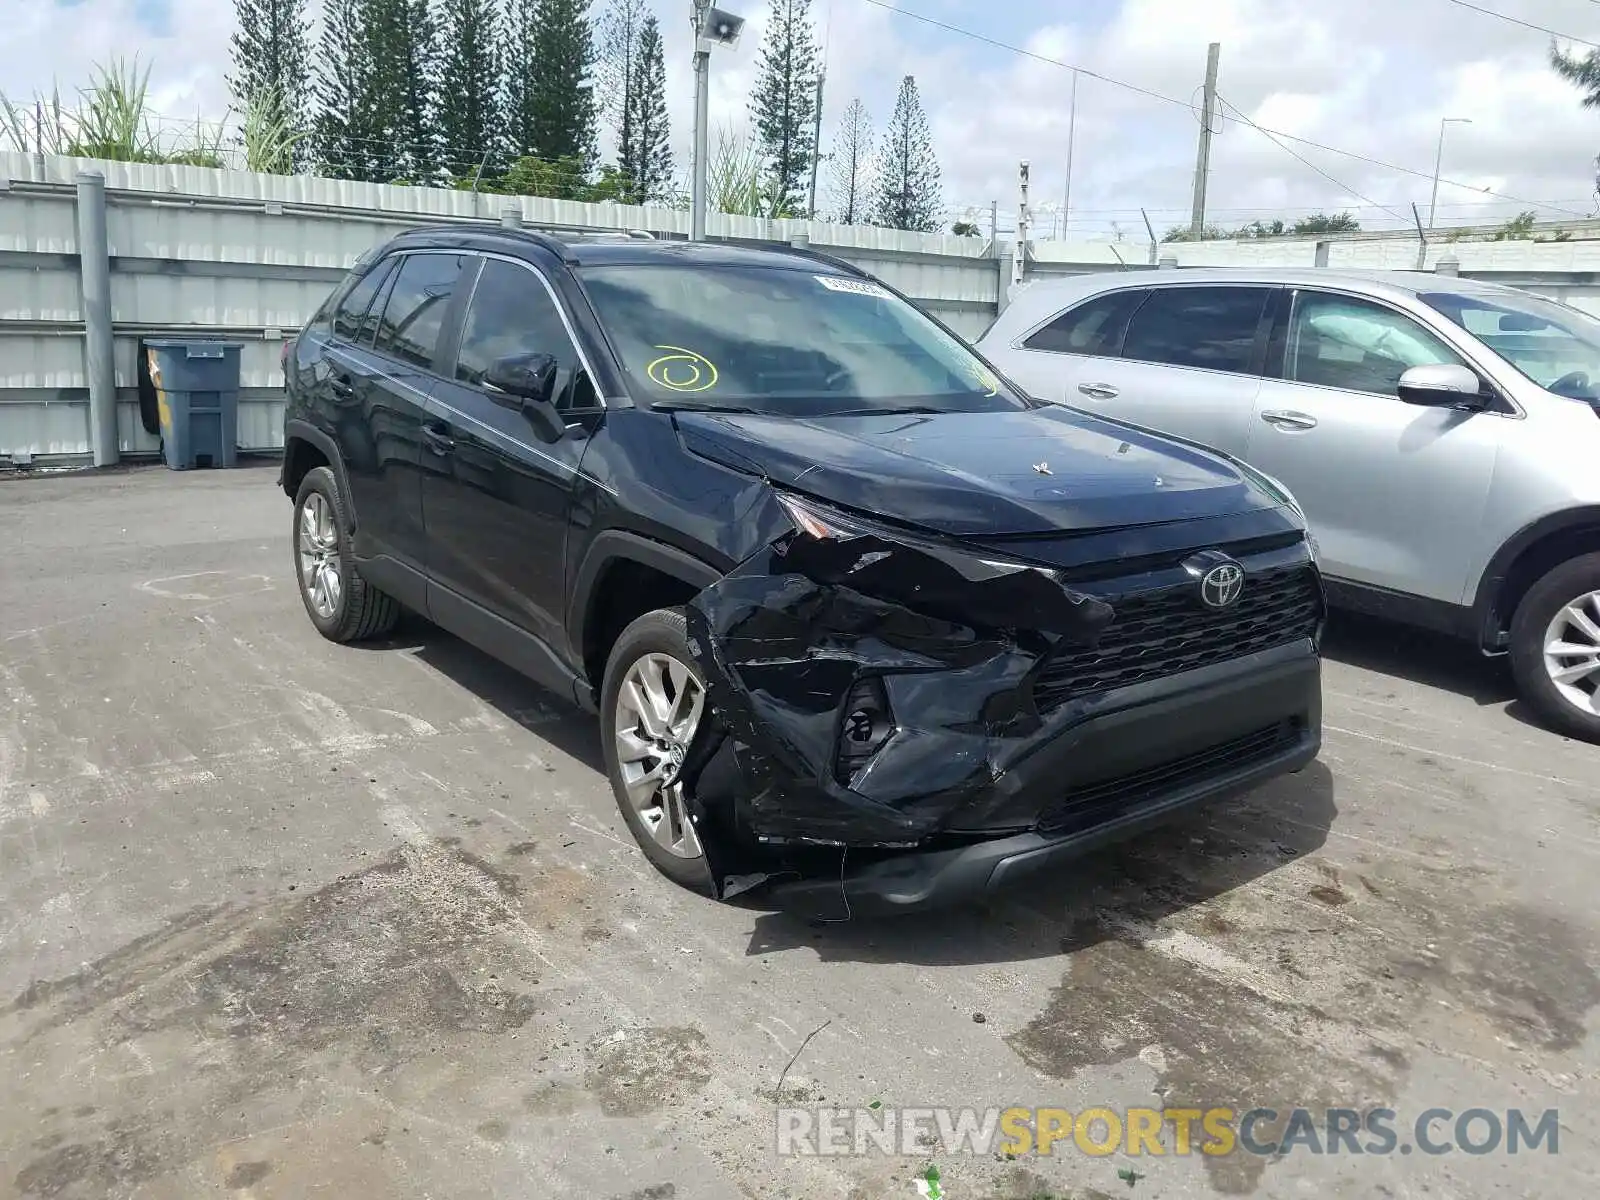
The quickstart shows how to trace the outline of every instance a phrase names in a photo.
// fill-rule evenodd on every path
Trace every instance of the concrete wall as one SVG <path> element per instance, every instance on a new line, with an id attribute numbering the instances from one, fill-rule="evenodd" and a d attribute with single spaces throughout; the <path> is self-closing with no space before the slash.
<path id="1" fill-rule="evenodd" d="M 248 451 L 281 447 L 281 341 L 305 321 L 359 254 L 407 227 L 436 222 L 497 223 L 509 208 L 525 226 L 646 230 L 666 239 L 688 237 L 688 212 L 181 167 L 115 163 L 0 153 L 0 467 L 9 461 L 82 462 L 90 450 L 75 189 L 79 170 L 105 175 L 120 449 L 125 455 L 155 454 L 158 443 L 139 424 L 135 353 L 140 335 L 212 335 L 244 341 L 239 446 Z M 1010 277 L 1010 245 L 991 246 L 986 239 L 710 214 L 709 236 L 749 244 L 808 242 L 812 248 L 850 260 L 905 292 L 960 332 L 976 338 L 993 318 Z M 1600 241 L 1558 243 L 1440 243 L 1428 252 L 1429 267 L 1446 253 L 1459 259 L 1461 273 L 1518 284 L 1600 312 Z M 1394 240 L 1229 242 L 1162 245 L 1179 265 L 1327 265 L 1413 268 L 1417 259 L 1415 238 Z M 1149 245 L 1098 243 L 1041 243 L 1031 249 L 1031 277 L 1153 267 Z"/>

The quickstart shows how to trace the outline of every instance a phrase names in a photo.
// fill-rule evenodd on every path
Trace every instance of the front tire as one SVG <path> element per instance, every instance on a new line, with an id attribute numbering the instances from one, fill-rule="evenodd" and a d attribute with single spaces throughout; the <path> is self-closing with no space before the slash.
<path id="1" fill-rule="evenodd" d="M 1517 609 L 1512 625 L 1510 651 L 1513 671 L 1520 692 L 1552 728 L 1575 738 L 1600 743 L 1600 552 L 1575 558 L 1552 569 L 1531 588 Z"/>
<path id="2" fill-rule="evenodd" d="M 622 817 L 648 860 L 665 876 L 684 887 L 709 896 L 716 891 L 680 770 L 708 733 L 711 717 L 704 684 L 688 648 L 686 622 L 680 609 L 660 609 L 639 617 L 622 632 L 608 659 L 600 702 L 603 744 L 607 773 Z"/>
<path id="3" fill-rule="evenodd" d="M 307 472 L 298 489 L 294 507 L 293 544 L 296 575 L 306 612 L 319 632 L 331 641 L 342 643 L 382 636 L 390 632 L 398 621 L 399 607 L 394 599 L 363 580 L 352 554 L 348 513 L 334 473 L 329 467 L 318 467 Z"/>

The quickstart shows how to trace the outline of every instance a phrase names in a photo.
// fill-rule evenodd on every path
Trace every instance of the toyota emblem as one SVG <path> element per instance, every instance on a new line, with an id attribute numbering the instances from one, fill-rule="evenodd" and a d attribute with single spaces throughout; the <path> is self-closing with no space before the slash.
<path id="1" fill-rule="evenodd" d="M 1237 563 L 1225 562 L 1211 568 L 1200 578 L 1200 592 L 1203 603 L 1212 609 L 1222 609 L 1233 605 L 1240 597 L 1244 584 L 1244 570 Z"/>

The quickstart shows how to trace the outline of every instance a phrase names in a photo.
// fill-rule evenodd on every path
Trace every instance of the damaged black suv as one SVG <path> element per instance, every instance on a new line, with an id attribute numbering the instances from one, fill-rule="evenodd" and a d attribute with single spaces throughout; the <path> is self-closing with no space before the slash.
<path id="1" fill-rule="evenodd" d="M 601 716 L 605 765 L 623 818 L 652 863 L 677 882 L 723 898 L 763 886 L 774 903 L 853 912 L 902 909 L 978 894 L 1195 805 L 1306 766 L 1319 750 L 1322 589 L 1302 513 L 1279 484 L 1220 453 L 1021 395 L 961 341 L 893 291 L 847 264 L 805 252 L 451 227 L 407 232 L 363 260 L 285 351 L 288 401 L 282 486 L 294 502 L 294 567 L 311 622 L 336 642 L 384 634 L 404 605 Z"/>

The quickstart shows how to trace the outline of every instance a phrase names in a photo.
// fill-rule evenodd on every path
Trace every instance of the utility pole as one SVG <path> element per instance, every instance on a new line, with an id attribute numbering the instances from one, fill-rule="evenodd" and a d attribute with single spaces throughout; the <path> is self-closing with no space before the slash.
<path id="1" fill-rule="evenodd" d="M 1075 136 L 1077 91 L 1079 74 L 1077 70 L 1073 70 L 1069 104 L 1069 124 L 1066 148 L 1066 176 L 1063 194 L 1062 217 L 1062 241 L 1068 241 L 1068 231 Z"/>
<path id="2" fill-rule="evenodd" d="M 810 219 L 816 219 L 816 202 L 820 156 L 820 136 L 822 120 L 825 80 L 825 68 L 819 70 L 816 85 L 812 154 L 808 199 L 807 214 Z"/>
<path id="3" fill-rule="evenodd" d="M 1216 98 L 1220 43 L 1211 43 L 1208 48 L 1203 107 L 1194 182 L 1190 238 L 1197 241 L 1204 236 L 1206 198 L 1211 144 L 1216 107 Z"/>
<path id="4" fill-rule="evenodd" d="M 711 0 L 694 0 L 692 20 L 696 44 L 693 60 L 694 85 L 695 90 L 693 144 L 693 164 L 691 188 L 691 240 L 699 242 L 706 239 L 707 170 L 710 51 L 699 43 L 701 34 Z"/>
<path id="5" fill-rule="evenodd" d="M 1019 172 L 1020 196 L 1017 222 L 1016 239 L 1012 270 L 1012 285 L 1014 289 L 1023 283 L 1025 275 L 1025 262 L 1029 230 L 1029 183 L 1030 169 L 1029 162 L 1025 160 L 1020 163 Z"/>
<path id="6" fill-rule="evenodd" d="M 1427 226 L 1430 230 L 1434 227 L 1436 211 L 1446 127 L 1451 123 L 1472 124 L 1471 118 L 1441 118 L 1436 154 L 1436 160 L 1429 205 L 1429 215 Z"/>

